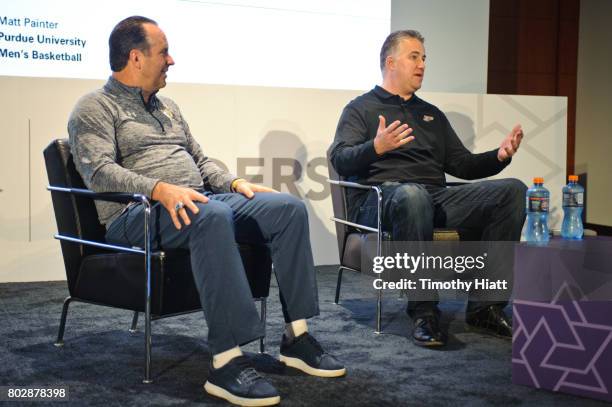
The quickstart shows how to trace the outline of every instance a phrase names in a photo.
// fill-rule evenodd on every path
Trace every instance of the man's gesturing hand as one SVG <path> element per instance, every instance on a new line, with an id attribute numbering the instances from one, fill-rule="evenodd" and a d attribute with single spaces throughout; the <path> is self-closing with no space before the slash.
<path id="1" fill-rule="evenodd" d="M 196 214 L 200 211 L 193 201 L 206 203 L 210 200 L 207 197 L 200 193 L 192 189 L 178 186 L 162 182 L 158 182 L 152 192 L 152 199 L 160 202 L 169 213 L 176 228 L 180 230 L 182 226 L 179 217 L 179 215 L 185 225 L 190 225 L 191 222 L 186 210 L 187 207 L 192 213 Z"/>
<path id="2" fill-rule="evenodd" d="M 504 161 L 511 157 L 515 154 L 519 147 L 521 143 L 524 134 L 523 133 L 521 125 L 517 124 L 506 137 L 502 142 L 498 151 L 497 157 L 500 162 Z"/>
<path id="3" fill-rule="evenodd" d="M 249 199 L 253 198 L 255 192 L 273 192 L 277 193 L 279 192 L 268 187 L 262 186 L 255 184 L 250 183 L 245 180 L 239 180 L 234 187 L 234 190 L 239 193 L 240 193 Z"/>
<path id="4" fill-rule="evenodd" d="M 414 131 L 407 124 L 403 124 L 398 120 L 395 121 L 387 127 L 385 117 L 381 115 L 379 117 L 379 125 L 376 136 L 374 140 L 374 148 L 377 154 L 381 155 L 389 151 L 395 150 L 401 146 L 414 140 L 415 136 L 408 136 Z"/>

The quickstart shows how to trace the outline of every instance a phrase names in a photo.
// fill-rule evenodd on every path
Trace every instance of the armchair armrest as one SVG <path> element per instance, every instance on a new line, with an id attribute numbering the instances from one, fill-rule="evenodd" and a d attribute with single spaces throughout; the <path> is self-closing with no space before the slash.
<path id="1" fill-rule="evenodd" d="M 58 234 L 54 236 L 57 239 L 79 244 L 84 244 L 100 248 L 140 254 L 147 256 L 162 254 L 162 252 L 157 253 L 152 253 L 149 248 L 150 242 L 150 216 L 151 202 L 145 195 L 137 194 L 115 192 L 97 193 L 87 189 L 60 187 L 49 185 L 46 189 L 52 192 L 60 192 L 78 196 L 86 197 L 91 199 L 108 201 L 127 204 L 132 203 L 137 203 L 145 206 L 145 236 L 148 236 L 145 240 L 146 248 L 120 246 L 111 244 L 82 239 L 77 237 L 69 236 Z"/>
<path id="2" fill-rule="evenodd" d="M 379 186 L 373 186 L 365 185 L 353 182 L 345 181 L 341 181 L 337 180 L 327 179 L 328 183 L 344 187 L 369 190 L 372 189 L 379 190 Z"/>
<path id="3" fill-rule="evenodd" d="M 115 192 L 97 193 L 87 189 L 48 186 L 47 190 L 51 191 L 68 193 L 86 197 L 93 199 L 114 202 L 127 204 L 133 202 L 139 202 L 144 203 L 150 201 L 147 197 L 141 194 L 135 194 Z"/>
<path id="4" fill-rule="evenodd" d="M 348 221 L 347 219 L 341 219 L 334 216 L 330 219 L 335 222 L 345 224 L 345 225 L 368 231 L 375 233 L 379 233 L 382 229 L 382 220 L 381 216 L 382 206 L 382 191 L 379 186 L 375 186 L 363 185 L 358 183 L 346 181 L 341 181 L 337 180 L 327 179 L 327 182 L 331 184 L 346 188 L 352 188 L 366 190 L 375 190 L 377 194 L 378 200 L 378 227 L 376 228 L 371 227 Z"/>

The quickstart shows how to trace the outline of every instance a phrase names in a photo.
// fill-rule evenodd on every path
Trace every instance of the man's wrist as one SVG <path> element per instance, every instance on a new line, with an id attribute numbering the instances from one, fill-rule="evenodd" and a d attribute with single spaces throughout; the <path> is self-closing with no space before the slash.
<path id="1" fill-rule="evenodd" d="M 384 151 L 382 151 L 382 147 L 381 147 L 377 144 L 377 140 L 376 137 L 373 141 L 373 148 L 377 156 L 382 156 L 384 153 Z"/>
<path id="2" fill-rule="evenodd" d="M 238 184 L 242 182 L 246 182 L 246 180 L 242 178 L 236 178 L 238 179 L 234 179 L 231 184 L 230 187 L 231 192 L 236 192 L 236 188 Z"/>
<path id="3" fill-rule="evenodd" d="M 157 181 L 156 181 L 152 189 L 151 188 L 151 193 L 150 195 L 151 199 L 155 200 L 159 200 L 160 189 L 161 190 L 162 190 L 164 186 L 164 182 L 163 182 L 159 180 Z"/>

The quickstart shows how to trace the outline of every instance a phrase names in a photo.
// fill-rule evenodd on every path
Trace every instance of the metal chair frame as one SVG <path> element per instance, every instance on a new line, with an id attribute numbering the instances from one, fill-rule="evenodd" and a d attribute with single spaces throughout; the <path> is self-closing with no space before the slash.
<path id="1" fill-rule="evenodd" d="M 151 316 L 151 257 L 155 255 L 162 257 L 166 255 L 163 251 L 151 252 L 151 230 L 150 226 L 151 202 L 146 196 L 140 194 L 118 193 L 98 193 L 85 189 L 48 186 L 46 190 L 87 197 L 92 199 L 126 203 L 133 202 L 144 206 L 144 226 L 145 248 L 127 247 L 87 240 L 55 233 L 55 239 L 107 249 L 130 253 L 142 254 L 144 258 L 144 270 L 146 274 L 145 293 L 145 369 L 143 383 L 152 383 L 151 374 L 151 321 L 200 311 L 199 309 L 157 317 Z M 63 339 L 69 304 L 75 301 L 116 308 L 105 304 L 79 299 L 69 296 L 64 300 L 57 339 L 54 345 L 61 348 L 64 343 Z M 265 323 L 267 314 L 266 305 L 266 297 L 253 299 L 261 303 L 261 310 L 260 319 Z M 139 311 L 134 311 L 130 333 L 136 332 Z M 265 353 L 265 337 L 261 337 L 260 342 L 260 353 Z"/>
<path id="2" fill-rule="evenodd" d="M 382 189 L 378 186 L 368 186 L 353 182 L 328 179 L 328 183 L 344 188 L 353 188 L 365 190 L 374 190 L 377 195 L 377 228 L 370 227 L 335 217 L 330 218 L 333 221 L 339 223 L 362 230 L 376 233 L 377 238 L 376 252 L 378 257 L 382 255 Z M 382 290 L 378 290 L 377 299 L 376 322 L 376 334 L 382 334 L 381 322 L 382 314 Z M 342 272 L 344 268 L 355 272 L 359 271 L 340 265 L 338 272 L 338 276 L 334 303 L 339 304 L 339 298 L 342 280 Z"/>
<path id="3" fill-rule="evenodd" d="M 383 197 L 381 187 L 374 185 L 365 185 L 353 182 L 329 179 L 326 179 L 328 183 L 344 188 L 352 188 L 366 190 L 374 190 L 377 195 L 377 227 L 375 228 L 341 219 L 335 216 L 331 217 L 332 221 L 346 225 L 361 230 L 376 233 L 377 239 L 377 256 L 382 256 L 382 250 L 383 231 L 382 224 L 382 201 Z M 375 334 L 383 334 L 381 325 L 382 313 L 382 290 L 378 290 L 377 299 L 376 322 L 376 329 Z M 359 272 L 359 270 L 355 270 L 341 264 L 338 271 L 338 276 L 334 302 L 338 305 L 342 280 L 342 275 L 343 269 Z M 465 182 L 447 182 L 447 186 L 456 186 L 465 184 Z M 343 194 L 344 204 L 344 208 L 347 208 L 345 194 Z M 455 230 L 456 238 L 459 241 L 459 235 Z M 340 257 L 344 254 L 340 252 Z"/>

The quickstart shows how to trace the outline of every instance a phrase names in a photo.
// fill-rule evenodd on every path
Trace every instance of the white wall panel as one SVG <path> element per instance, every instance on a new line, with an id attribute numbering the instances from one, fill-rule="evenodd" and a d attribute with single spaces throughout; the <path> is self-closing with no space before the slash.
<path id="1" fill-rule="evenodd" d="M 328 174 L 323 163 L 326 151 L 333 138 L 338 117 L 345 104 L 362 92 L 348 91 L 207 85 L 170 84 L 162 93 L 177 100 L 195 136 L 209 155 L 221 160 L 234 172 L 238 160 L 263 157 L 263 165 L 247 167 L 247 174 L 262 174 L 264 184 L 272 185 L 296 174 L 292 159 L 298 161 L 302 174 L 291 182 L 279 185 L 282 190 L 297 194 L 305 199 L 310 215 L 311 237 L 316 264 L 336 264 L 338 260 L 334 228 L 331 222 L 331 203 L 327 186 L 320 181 Z M 3 148 L 0 154 L 0 282 L 55 280 L 64 279 L 59 243 L 51 238 L 55 228 L 41 150 L 53 139 L 66 136 L 66 121 L 74 103 L 83 94 L 100 86 L 103 82 L 94 80 L 42 79 L 0 77 L 0 87 L 3 91 L 0 106 Z M 516 177 L 528 184 L 533 176 L 544 176 L 552 192 L 553 224 L 559 221 L 560 190 L 565 167 L 566 98 L 555 97 L 507 96 L 441 93 L 420 93 L 421 97 L 438 105 L 446 113 L 465 143 L 476 151 L 483 151 L 498 146 L 502 138 L 516 122 L 523 122 L 526 134 L 524 144 L 510 166 L 499 177 Z"/>

